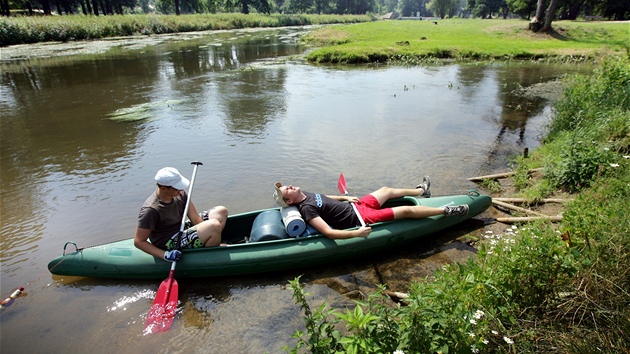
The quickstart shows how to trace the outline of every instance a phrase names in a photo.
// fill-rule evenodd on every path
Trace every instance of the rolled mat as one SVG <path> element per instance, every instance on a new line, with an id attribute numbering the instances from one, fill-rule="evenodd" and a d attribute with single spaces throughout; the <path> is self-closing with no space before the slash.
<path id="1" fill-rule="evenodd" d="M 280 209 L 283 223 L 285 227 L 287 234 L 291 237 L 296 237 L 301 235 L 305 231 L 306 227 L 306 223 L 302 218 L 296 206 L 290 206 L 288 207 Z"/>

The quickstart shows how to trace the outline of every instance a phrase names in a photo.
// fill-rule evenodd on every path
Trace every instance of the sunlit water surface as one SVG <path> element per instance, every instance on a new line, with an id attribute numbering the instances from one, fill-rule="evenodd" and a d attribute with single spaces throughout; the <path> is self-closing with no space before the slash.
<path id="1" fill-rule="evenodd" d="M 325 300 L 340 308 L 352 303 L 344 294 L 374 282 L 408 282 L 445 262 L 474 252 L 464 246 L 418 245 L 365 260 L 276 274 L 227 279 L 179 279 L 180 309 L 170 332 L 143 337 L 144 320 L 160 282 L 51 277 L 46 267 L 49 260 L 61 254 L 65 241 L 73 241 L 83 247 L 132 237 L 139 208 L 154 187 L 153 176 L 160 167 L 174 166 L 190 178 L 193 160 L 201 161 L 192 198 L 199 209 L 223 204 L 234 214 L 273 206 L 271 184 L 277 180 L 334 195 L 339 172 L 345 174 L 351 194 L 362 195 L 384 185 L 414 187 L 425 173 L 433 177 L 433 195 L 461 193 L 478 187 L 466 178 L 508 168 L 508 157 L 538 146 L 538 137 L 550 113 L 549 102 L 542 98 L 522 98 L 515 90 L 550 81 L 581 68 L 532 64 L 458 64 L 434 67 L 346 66 L 309 66 L 296 57 L 306 49 L 296 41 L 303 29 L 285 29 L 254 32 L 239 31 L 205 34 L 186 41 L 171 41 L 151 46 L 116 48 L 103 54 L 3 62 L 0 85 L 1 135 L 1 297 L 6 297 L 18 286 L 26 286 L 25 294 L 1 312 L 1 352 L 92 353 L 200 353 L 276 353 L 295 342 L 289 336 L 304 327 L 299 307 L 294 304 L 286 282 L 301 274 L 315 306 Z"/>

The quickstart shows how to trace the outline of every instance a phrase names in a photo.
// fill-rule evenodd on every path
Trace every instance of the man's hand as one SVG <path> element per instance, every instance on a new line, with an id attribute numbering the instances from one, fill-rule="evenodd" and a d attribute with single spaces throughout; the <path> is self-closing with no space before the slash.
<path id="1" fill-rule="evenodd" d="M 366 237 L 370 234 L 372 230 L 371 227 L 366 225 L 367 226 L 363 226 L 356 230 L 359 232 L 359 237 Z"/>
<path id="2" fill-rule="evenodd" d="M 360 199 L 358 197 L 348 196 L 346 197 L 346 201 L 347 201 L 351 203 L 355 203 L 359 202 Z"/>
<path id="3" fill-rule="evenodd" d="M 165 251 L 164 254 L 164 260 L 171 262 L 173 262 L 178 261 L 181 257 L 182 254 L 181 251 L 177 250 L 172 250 L 170 251 Z"/>

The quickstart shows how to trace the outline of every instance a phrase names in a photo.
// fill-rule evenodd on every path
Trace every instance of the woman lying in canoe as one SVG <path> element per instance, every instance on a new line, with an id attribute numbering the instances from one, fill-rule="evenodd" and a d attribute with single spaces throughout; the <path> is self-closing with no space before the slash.
<path id="1" fill-rule="evenodd" d="M 188 216 L 194 226 L 187 229 L 178 237 L 180 227 L 183 216 L 188 195 L 185 190 L 190 184 L 189 180 L 181 175 L 177 169 L 170 167 L 165 167 L 156 173 L 155 177 L 157 188 L 144 203 L 139 214 L 138 223 L 134 237 L 134 245 L 139 249 L 154 256 L 171 262 L 179 260 L 181 254 L 180 249 L 219 246 L 221 239 L 221 235 L 226 223 L 228 212 L 226 208 L 222 206 L 215 207 L 199 215 L 192 201 L 189 203 Z"/>
<path id="2" fill-rule="evenodd" d="M 400 206 L 389 208 L 380 208 L 387 200 L 404 196 L 421 196 L 430 197 L 430 177 L 425 175 L 423 182 L 414 189 L 404 189 L 383 187 L 361 198 L 346 196 L 331 196 L 303 191 L 298 187 L 290 185 L 284 187 L 279 181 L 274 184 L 274 199 L 277 205 L 281 207 L 296 206 L 304 220 L 328 238 L 335 239 L 343 239 L 355 237 L 367 237 L 371 231 L 369 224 L 399 219 L 422 218 L 438 215 L 455 216 L 462 216 L 467 214 L 469 209 L 468 205 L 448 206 L 437 208 L 417 205 L 413 206 Z M 360 218 L 354 211 L 351 203 L 355 202 Z M 360 217 L 365 221 L 366 225 L 362 227 Z"/>

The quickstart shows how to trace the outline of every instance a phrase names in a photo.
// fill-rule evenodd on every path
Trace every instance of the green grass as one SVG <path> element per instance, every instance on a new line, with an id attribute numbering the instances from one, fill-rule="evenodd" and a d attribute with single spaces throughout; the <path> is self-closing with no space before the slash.
<path id="1" fill-rule="evenodd" d="M 559 21 L 553 23 L 555 32 L 551 34 L 533 33 L 527 29 L 528 22 L 520 20 L 449 19 L 437 21 L 437 25 L 430 21 L 395 20 L 370 22 L 358 24 L 333 26 L 316 31 L 305 38 L 314 45 L 322 47 L 311 52 L 307 58 L 314 62 L 327 62 L 358 63 L 389 60 L 401 60 L 411 62 L 428 58 L 485 59 L 530 59 L 551 58 L 561 61 L 579 61 L 596 58 L 606 54 L 627 53 L 630 46 L 629 23 L 602 22 L 598 23 Z"/>

